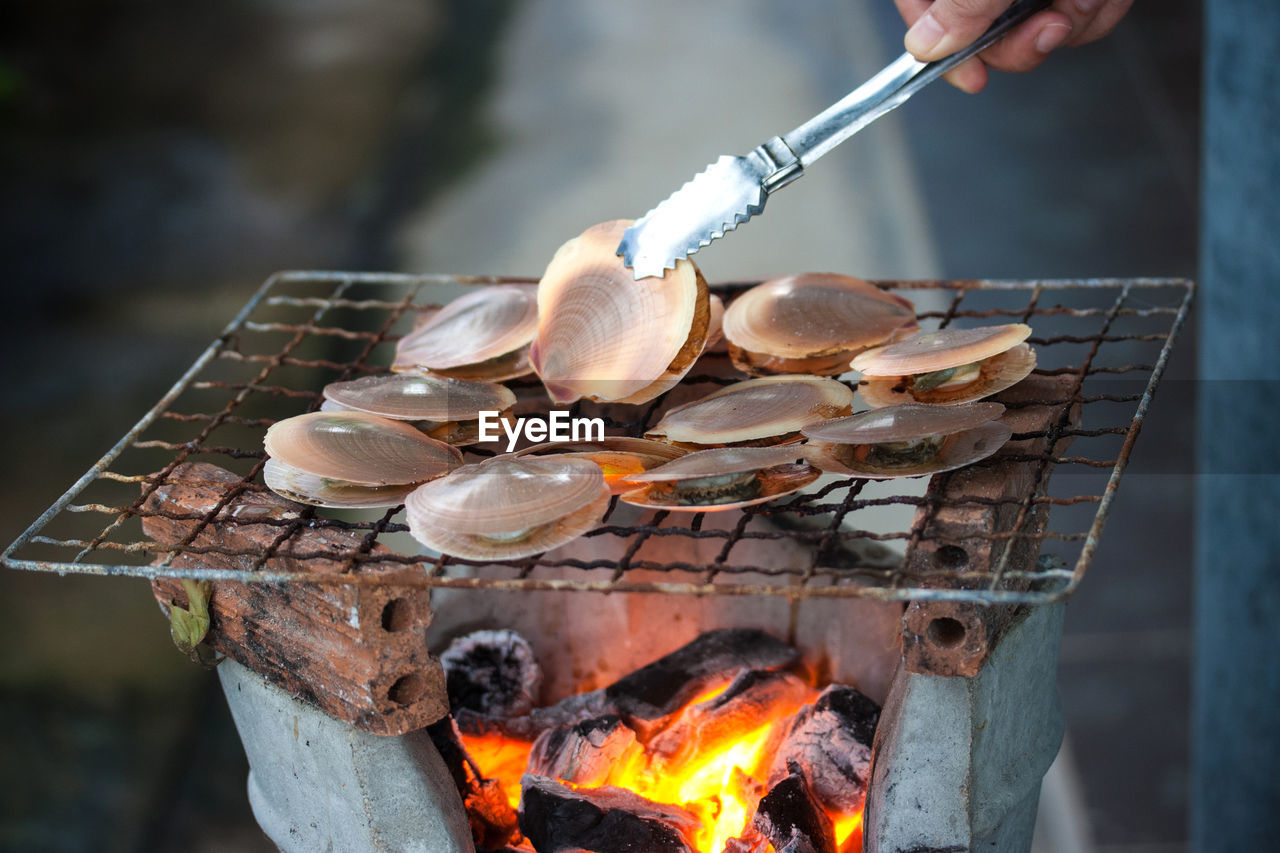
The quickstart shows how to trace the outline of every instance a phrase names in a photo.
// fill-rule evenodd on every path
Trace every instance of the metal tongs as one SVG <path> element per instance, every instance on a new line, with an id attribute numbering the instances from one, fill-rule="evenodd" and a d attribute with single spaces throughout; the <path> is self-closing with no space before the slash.
<path id="1" fill-rule="evenodd" d="M 949 57 L 929 63 L 919 61 L 907 52 L 838 102 L 790 132 L 770 139 L 745 156 L 722 156 L 626 230 L 617 250 L 637 279 L 663 275 L 665 270 L 762 212 L 768 195 L 801 177 L 810 164 L 873 121 L 906 101 L 912 94 L 966 60 L 990 46 L 1031 15 L 1051 5 L 1052 0 L 1017 0 L 973 43 Z"/>

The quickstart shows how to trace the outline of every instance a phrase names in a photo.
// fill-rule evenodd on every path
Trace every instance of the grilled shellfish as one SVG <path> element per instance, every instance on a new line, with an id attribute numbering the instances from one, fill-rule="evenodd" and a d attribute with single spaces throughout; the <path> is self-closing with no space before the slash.
<path id="1" fill-rule="evenodd" d="M 450 302 L 399 341 L 392 366 L 392 370 L 426 369 L 437 375 L 469 380 L 502 381 L 530 373 L 529 348 L 537 327 L 536 288 L 532 285 L 507 284 L 481 287 Z"/>
<path id="2" fill-rule="evenodd" d="M 725 447 L 694 452 L 659 467 L 628 477 L 623 481 L 640 487 L 622 493 L 621 500 L 634 505 L 666 510 L 709 511 L 727 510 L 766 502 L 795 492 L 817 479 L 821 473 L 803 458 L 802 450 L 790 447 Z"/>
<path id="3" fill-rule="evenodd" d="M 362 412 L 315 412 L 289 418 L 270 426 L 263 442 L 268 455 L 263 478 L 273 491 L 297 502 L 329 507 L 374 507 L 398 505 L 416 486 L 445 474 L 463 462 L 458 449 L 427 436 L 405 423 Z"/>
<path id="4" fill-rule="evenodd" d="M 784 375 L 746 380 L 725 387 L 701 399 L 672 408 L 646 436 L 691 449 L 733 445 L 770 445 L 791 443 L 801 440 L 800 428 L 825 419 L 847 414 L 851 411 L 854 391 L 835 379 L 802 375 Z"/>
<path id="5" fill-rule="evenodd" d="M 597 441 L 557 441 L 534 445 L 516 452 L 514 456 L 548 456 L 584 458 L 596 463 L 601 469 L 608 484 L 614 494 L 634 488 L 633 484 L 622 483 L 624 477 L 647 470 L 682 456 L 686 451 L 665 443 L 646 439 L 623 436 L 607 436 Z"/>
<path id="6" fill-rule="evenodd" d="M 536 458 L 505 455 L 462 467 L 413 491 L 406 500 L 406 516 L 411 535 L 429 548 L 461 558 L 476 560 L 516 559 L 537 554 L 565 544 L 599 524 L 612 496 L 599 466 L 589 460 L 569 457 Z"/>
<path id="7" fill-rule="evenodd" d="M 851 366 L 862 373 L 863 379 L 859 391 L 870 406 L 880 407 L 907 402 L 954 404 L 972 401 L 997 393 L 1023 379 L 1034 369 L 1036 358 L 1034 350 L 1024 342 L 1032 330 L 1027 325 L 1019 323 L 968 329 L 947 329 L 919 334 L 900 342 L 869 350 L 854 358 Z"/>
<path id="8" fill-rule="evenodd" d="M 516 402 L 516 395 L 504 386 L 485 382 L 475 382 L 427 375 L 419 371 L 374 375 L 343 382 L 331 383 L 322 390 L 326 401 L 324 410 L 349 410 L 362 411 L 396 420 L 411 421 L 430 437 L 458 446 L 479 442 L 478 419 L 482 412 L 497 412 L 500 419 L 508 418 Z"/>
<path id="9" fill-rule="evenodd" d="M 734 366 L 752 375 L 796 373 L 836 375 L 847 371 L 850 358 L 870 347 L 897 340 L 918 330 L 914 307 L 908 300 L 885 292 L 861 279 L 830 273 L 808 273 L 777 278 L 759 284 L 732 301 L 725 312 L 723 327 Z"/>
<path id="10" fill-rule="evenodd" d="M 555 403 L 566 403 L 585 397 L 598 401 L 637 403 L 648 401 L 676 385 L 702 352 L 710 318 L 707 285 L 692 261 L 681 260 L 661 277 L 638 281 L 614 252 L 629 222 L 615 221 L 597 225 L 559 247 L 538 286 L 538 329 L 530 353 L 531 362 Z"/>
<path id="11" fill-rule="evenodd" d="M 1005 407 L 995 402 L 976 402 L 949 406 L 910 403 L 875 409 L 813 425 L 802 430 L 809 441 L 805 448 L 808 460 L 824 471 L 871 479 L 921 476 L 956 469 L 980 460 L 996 452 L 1012 436 L 1010 427 L 997 421 Z"/>

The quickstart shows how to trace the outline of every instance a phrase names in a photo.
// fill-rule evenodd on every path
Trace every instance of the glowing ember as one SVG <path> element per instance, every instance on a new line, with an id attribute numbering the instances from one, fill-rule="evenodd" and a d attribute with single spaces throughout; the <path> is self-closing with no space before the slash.
<path id="1" fill-rule="evenodd" d="M 768 789 L 768 777 L 775 748 L 796 711 L 816 698 L 818 691 L 805 686 L 803 694 L 772 707 L 764 722 L 737 732 L 699 733 L 697 749 L 687 756 L 664 757 L 647 751 L 637 744 L 609 769 L 605 784 L 623 788 L 653 802 L 678 806 L 695 815 L 702 825 L 694 840 L 699 853 L 722 853 L 727 842 L 749 832 L 751 819 L 762 796 Z M 479 737 L 463 735 L 463 743 L 485 777 L 498 779 L 514 808 L 519 801 L 521 781 L 530 753 L 530 744 L 494 736 Z M 845 846 L 860 837 L 862 815 L 860 811 L 844 815 L 830 814 L 838 850 L 857 849 L 860 845 Z M 676 729 L 684 718 L 698 721 L 709 703 L 725 692 L 726 684 L 700 694 L 671 720 L 665 731 Z M 762 849 L 772 853 L 772 846 L 765 844 Z"/>

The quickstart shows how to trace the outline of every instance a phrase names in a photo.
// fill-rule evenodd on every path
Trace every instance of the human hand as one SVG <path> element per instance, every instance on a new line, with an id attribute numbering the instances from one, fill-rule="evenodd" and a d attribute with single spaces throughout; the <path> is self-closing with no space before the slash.
<path id="1" fill-rule="evenodd" d="M 988 67 L 1004 71 L 1026 72 L 1034 69 L 1055 49 L 1065 44 L 1074 46 L 1091 42 L 1108 34 L 1129 10 L 1134 0 L 1054 0 L 1052 7 L 1034 15 L 987 49 L 948 72 L 944 78 L 965 92 L 976 93 L 987 84 Z M 894 0 L 899 12 L 910 27 L 905 38 L 905 48 L 922 62 L 942 59 L 974 41 L 1011 5 L 1012 0 Z"/>

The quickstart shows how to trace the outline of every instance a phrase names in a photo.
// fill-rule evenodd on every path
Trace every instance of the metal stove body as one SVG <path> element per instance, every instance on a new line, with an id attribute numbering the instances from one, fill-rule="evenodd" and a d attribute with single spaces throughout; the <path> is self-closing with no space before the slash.
<path id="1" fill-rule="evenodd" d="M 1037 372 L 1003 396 L 1014 439 L 1000 454 L 971 468 L 933 477 L 924 489 L 826 476 L 812 491 L 734 513 L 636 513 L 614 502 L 602 525 L 573 547 L 497 566 L 421 554 L 406 536 L 401 510 L 334 513 L 278 507 L 261 482 L 261 435 L 273 421 L 318 407 L 324 383 L 382 371 L 415 313 L 471 287 L 513 279 L 291 272 L 272 278 L 153 410 L 4 553 L 13 569 L 148 576 L 162 605 L 186 604 L 180 578 L 214 582 L 212 643 L 229 658 L 219 673 L 253 768 L 249 795 L 262 826 L 281 849 L 471 850 L 466 817 L 423 727 L 446 712 L 443 680 L 430 648 L 464 627 L 517 627 L 552 657 L 564 692 L 611 638 L 617 668 L 643 663 L 707 628 L 750 624 L 785 636 L 826 676 L 851 680 L 885 702 L 866 814 L 866 850 L 1028 849 L 1040 780 L 1061 743 L 1062 723 L 1054 685 L 1064 603 L 1089 566 L 1115 492 L 1194 291 L 1181 280 L 880 282 L 917 302 L 923 327 L 1020 321 L 1033 325 Z M 658 405 L 602 411 L 613 431 L 638 434 L 659 415 Z M 708 391 L 732 380 L 712 359 L 685 383 Z M 204 461 L 223 469 L 211 479 L 201 473 Z M 532 402 L 537 383 L 516 384 Z M 574 413 L 602 414 L 580 403 Z"/>

